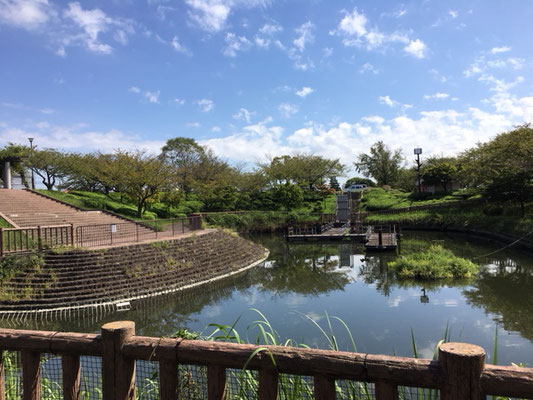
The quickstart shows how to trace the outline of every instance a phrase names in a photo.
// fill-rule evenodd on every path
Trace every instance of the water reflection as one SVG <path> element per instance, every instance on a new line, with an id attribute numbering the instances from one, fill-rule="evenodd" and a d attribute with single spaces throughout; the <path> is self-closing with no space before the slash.
<path id="1" fill-rule="evenodd" d="M 410 330 L 414 330 L 424 355 L 431 356 L 433 347 L 448 326 L 457 334 L 452 339 L 476 343 L 490 350 L 493 346 L 495 320 L 508 333 L 517 332 L 521 335 L 507 335 L 500 342 L 506 350 L 500 361 L 533 362 L 533 305 L 533 264 L 530 255 L 510 250 L 499 252 L 485 259 L 482 255 L 497 251 L 500 245 L 467 236 L 406 232 L 400 250 L 403 254 L 426 249 L 437 240 L 459 256 L 475 260 L 482 266 L 479 278 L 469 280 L 428 282 L 397 280 L 387 267 L 387 263 L 398 256 L 394 253 L 364 254 L 364 248 L 358 243 L 323 244 L 317 243 L 302 244 L 288 243 L 278 236 L 262 236 L 252 238 L 270 250 L 270 257 L 264 267 L 258 267 L 237 276 L 184 292 L 136 303 L 129 312 L 96 315 L 91 318 L 52 322 L 34 321 L 15 324 L 9 323 L 9 327 L 97 332 L 103 323 L 114 320 L 135 320 L 138 334 L 158 336 L 171 334 L 180 328 L 201 331 L 210 323 L 231 324 L 238 319 L 241 330 L 257 318 L 247 314 L 252 306 L 262 311 L 282 337 L 322 347 L 327 344 L 302 315 L 318 320 L 326 313 L 338 316 L 351 328 L 361 351 L 405 355 L 411 355 Z M 0 326 L 6 326 L 4 321 L 0 321 Z"/>

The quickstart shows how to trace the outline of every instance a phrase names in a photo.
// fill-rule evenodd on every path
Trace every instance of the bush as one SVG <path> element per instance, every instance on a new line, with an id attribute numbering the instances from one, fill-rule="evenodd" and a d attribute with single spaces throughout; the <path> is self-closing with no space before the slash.
<path id="1" fill-rule="evenodd" d="M 424 252 L 420 252 L 400 257 L 396 260 L 388 263 L 388 267 L 392 269 L 400 279 L 415 279 L 426 280 L 447 279 L 470 278 L 477 274 L 479 270 L 478 265 L 466 259 L 455 256 L 452 251 L 445 249 L 440 245 L 431 245 L 429 249 Z"/>

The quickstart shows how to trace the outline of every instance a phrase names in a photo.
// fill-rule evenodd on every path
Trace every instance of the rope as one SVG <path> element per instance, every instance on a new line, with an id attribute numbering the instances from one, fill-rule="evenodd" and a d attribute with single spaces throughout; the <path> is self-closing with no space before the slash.
<path id="1" fill-rule="evenodd" d="M 528 236 L 533 233 L 533 230 L 532 230 L 525 235 L 511 243 L 506 246 L 499 249 L 495 251 L 482 255 L 475 257 L 472 258 L 472 260 L 476 260 L 475 259 L 489 256 L 504 250 L 512 246 L 522 240 Z"/>

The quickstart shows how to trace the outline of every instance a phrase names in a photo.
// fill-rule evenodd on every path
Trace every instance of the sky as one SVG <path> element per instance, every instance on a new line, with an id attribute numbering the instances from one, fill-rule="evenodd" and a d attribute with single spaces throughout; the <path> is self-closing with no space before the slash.
<path id="1" fill-rule="evenodd" d="M 144 149 L 156 154 L 168 139 L 181 136 L 194 138 L 224 159 L 252 169 L 255 164 L 283 154 L 316 154 L 339 159 L 350 167 L 360 152 L 367 152 L 372 144 L 382 139 L 392 149 L 401 148 L 408 164 L 414 162 L 413 148 L 423 147 L 423 155 L 454 155 L 515 126 L 533 121 L 533 0 L 426 0 L 401 2 L 381 0 L 90 0 L 77 2 L 50 0 L 0 0 L 0 147 L 10 142 L 26 144 L 31 136 L 38 147 L 80 152 Z"/>

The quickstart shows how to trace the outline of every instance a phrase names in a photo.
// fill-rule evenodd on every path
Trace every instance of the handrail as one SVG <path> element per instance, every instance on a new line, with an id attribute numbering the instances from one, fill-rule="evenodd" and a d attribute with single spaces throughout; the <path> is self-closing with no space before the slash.
<path id="1" fill-rule="evenodd" d="M 178 364 L 190 364 L 207 366 L 207 399 L 212 400 L 224 398 L 227 368 L 259 371 L 258 400 L 277 399 L 279 373 L 314 377 L 314 399 L 326 399 L 335 398 L 335 380 L 349 380 L 376 383 L 376 400 L 398 399 L 398 386 L 439 389 L 441 400 L 464 400 L 492 395 L 533 398 L 533 368 L 484 365 L 485 353 L 481 347 L 462 343 L 445 343 L 439 346 L 439 360 L 433 360 L 316 349 L 229 343 L 223 342 L 135 336 L 134 322 L 128 321 L 106 323 L 100 335 L 93 334 L 0 329 L 0 350 L 22 351 L 24 399 L 38 399 L 40 394 L 40 353 L 53 353 L 62 355 L 64 398 L 77 399 L 72 394 L 79 393 L 80 387 L 80 372 L 80 356 L 88 355 L 102 357 L 102 388 L 103 400 L 123 400 L 135 398 L 135 359 L 159 362 L 159 381 L 161 400 L 175 399 L 179 385 Z M 4 390 L 0 379 L 0 397 Z"/>

